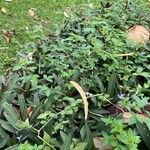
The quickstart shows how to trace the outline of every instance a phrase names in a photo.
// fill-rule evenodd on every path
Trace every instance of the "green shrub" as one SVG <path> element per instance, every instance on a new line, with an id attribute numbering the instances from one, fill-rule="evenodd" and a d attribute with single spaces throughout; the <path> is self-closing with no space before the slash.
<path id="1" fill-rule="evenodd" d="M 93 142 L 93 137 L 103 137 L 106 144 L 110 145 L 116 150 L 129 149 L 129 144 L 131 149 L 136 150 L 140 141 L 138 134 L 142 134 L 137 129 L 136 124 L 138 122 L 149 127 L 150 118 L 144 119 L 139 119 L 136 114 L 140 113 L 144 116 L 149 114 L 143 107 L 148 104 L 150 87 L 150 67 L 149 63 L 150 57 L 149 51 L 150 51 L 149 43 L 145 44 L 136 44 L 127 39 L 127 32 L 130 27 L 137 24 L 141 24 L 149 28 L 150 22 L 150 18 L 147 13 L 149 9 L 144 2 L 135 1 L 127 4 L 120 0 L 113 3 L 102 3 L 98 6 L 90 7 L 86 5 L 81 8 L 76 8 L 70 12 L 64 22 L 63 26 L 57 29 L 55 35 L 44 35 L 42 27 L 37 27 L 28 35 L 35 39 L 36 43 L 27 43 L 23 48 L 25 52 L 20 54 L 18 62 L 14 67 L 12 71 L 1 77 L 0 83 L 1 87 L 0 113 L 1 117 L 0 122 L 1 125 L 0 130 L 0 147 L 6 148 L 12 145 L 21 143 L 28 142 L 19 146 L 25 148 L 28 144 L 33 146 L 33 150 L 38 145 L 43 146 L 43 149 L 56 149 L 69 150 L 82 149 L 93 150 L 96 146 Z M 88 117 L 85 122 L 84 115 L 83 103 L 77 91 L 70 83 L 71 80 L 79 83 L 85 92 L 88 99 L 89 106 L 88 111 Z M 130 112 L 132 116 L 127 124 L 123 123 L 124 119 L 120 114 L 126 112 Z M 143 141 L 145 140 L 142 133 Z"/>

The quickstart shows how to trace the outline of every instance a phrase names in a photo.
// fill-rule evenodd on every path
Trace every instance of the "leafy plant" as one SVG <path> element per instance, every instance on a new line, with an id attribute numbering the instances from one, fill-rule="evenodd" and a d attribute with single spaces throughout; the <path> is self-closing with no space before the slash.
<path id="1" fill-rule="evenodd" d="M 138 145 L 137 145 L 140 141 L 139 137 L 135 135 L 134 131 L 133 131 L 130 129 L 127 130 L 125 129 L 126 127 L 121 120 L 117 119 L 108 118 L 106 119 L 106 118 L 102 120 L 104 121 L 106 125 L 111 125 L 111 128 L 110 133 L 103 132 L 104 142 L 106 144 L 111 144 L 114 150 L 120 150 L 125 149 L 125 150 L 127 149 L 136 150 Z"/>

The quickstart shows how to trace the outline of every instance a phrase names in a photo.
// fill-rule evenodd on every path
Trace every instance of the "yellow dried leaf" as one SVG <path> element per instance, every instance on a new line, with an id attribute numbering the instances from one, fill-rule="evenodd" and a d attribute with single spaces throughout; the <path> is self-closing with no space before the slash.
<path id="1" fill-rule="evenodd" d="M 141 25 L 136 25 L 134 26 L 128 30 L 128 38 L 134 42 L 138 44 L 143 43 L 145 43 L 149 41 L 150 35 L 150 31 L 145 27 Z"/>
<path id="2" fill-rule="evenodd" d="M 32 114 L 33 110 L 33 108 L 32 107 L 28 107 L 27 109 L 27 113 L 29 117 L 30 118 Z"/>
<path id="3" fill-rule="evenodd" d="M 33 10 L 29 9 L 28 12 L 28 16 L 33 17 L 35 16 L 35 12 Z"/>
<path id="4" fill-rule="evenodd" d="M 69 16 L 67 12 L 65 10 L 64 12 L 64 16 L 67 18 L 69 18 Z"/>
<path id="5" fill-rule="evenodd" d="M 83 90 L 79 84 L 73 81 L 70 81 L 71 84 L 77 89 L 81 96 L 84 104 L 84 107 L 85 119 L 86 120 L 88 116 L 88 103 L 87 98 L 84 91 Z"/>
<path id="6" fill-rule="evenodd" d="M 0 11 L 4 14 L 8 12 L 7 11 L 5 8 L 1 7 Z"/>

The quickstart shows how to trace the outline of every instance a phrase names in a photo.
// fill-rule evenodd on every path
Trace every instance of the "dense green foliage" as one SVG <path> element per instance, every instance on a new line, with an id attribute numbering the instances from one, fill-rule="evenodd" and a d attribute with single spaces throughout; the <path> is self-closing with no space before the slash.
<path id="1" fill-rule="evenodd" d="M 33 26 L 42 24 L 44 26 L 51 29 L 52 30 L 54 30 L 56 23 L 62 24 L 61 23 L 63 19 L 63 11 L 77 4 L 80 5 L 80 3 L 75 0 L 74 1 L 70 0 L 26 0 L 28 1 L 13 0 L 9 2 L 5 0 L 0 0 L 0 9 L 2 8 L 6 9 L 6 13 L 2 14 L 0 10 L 0 52 L 1 53 L 0 58 L 0 74 L 2 74 L 7 68 L 11 66 L 11 65 L 14 61 L 14 57 L 19 50 L 20 52 L 20 44 L 24 43 L 28 41 L 29 41 L 27 33 L 28 30 L 32 30 Z M 3 38 L 3 30 L 5 30 L 13 33 L 13 34 L 9 43 Z M 34 17 L 30 17 L 28 14 L 29 9 L 34 11 L 35 15 Z M 81 3 L 82 3 L 86 0 L 82 0 Z"/>
<path id="2" fill-rule="evenodd" d="M 93 137 L 102 137 L 102 143 L 110 145 L 116 150 L 133 150 L 140 149 L 143 145 L 148 147 L 148 143 L 150 124 L 149 113 L 144 106 L 148 105 L 150 94 L 150 43 L 138 45 L 127 39 L 127 32 L 130 27 L 137 24 L 141 24 L 150 29 L 150 22 L 149 9 L 145 2 L 137 1 L 126 3 L 121 0 L 113 3 L 100 3 L 98 6 L 84 5 L 80 8 L 75 8 L 68 13 L 64 22 L 63 27 L 57 29 L 54 35 L 49 34 L 47 37 L 44 33 L 44 30 L 42 26 L 35 27 L 33 31 L 28 33 L 28 36 L 36 42 L 30 42 L 23 46 L 23 52 L 19 56 L 19 61 L 9 73 L 1 77 L 0 83 L 1 87 L 0 114 L 0 131 L 0 147 L 6 148 L 13 145 L 10 149 L 18 149 L 22 150 L 27 149 L 50 149 L 75 150 L 80 149 L 91 150 L 95 149 L 95 145 L 93 141 Z M 88 118 L 85 122 L 84 117 L 83 103 L 80 96 L 77 91 L 70 83 L 71 80 L 79 83 L 87 95 L 89 104 Z M 121 118 L 123 112 L 129 112 L 132 116 L 127 123 L 124 118 Z M 146 117 L 144 119 L 137 116 L 139 113 Z"/>

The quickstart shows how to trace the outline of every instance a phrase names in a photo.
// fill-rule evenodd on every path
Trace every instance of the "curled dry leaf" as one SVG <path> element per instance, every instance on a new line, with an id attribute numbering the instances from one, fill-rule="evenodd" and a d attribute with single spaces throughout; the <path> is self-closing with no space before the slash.
<path id="1" fill-rule="evenodd" d="M 6 14 L 7 12 L 7 10 L 5 8 L 1 7 L 0 8 L 1 13 Z"/>
<path id="2" fill-rule="evenodd" d="M 109 145 L 104 145 L 102 142 L 102 138 L 100 137 L 94 137 L 93 139 L 94 145 L 97 150 L 112 150 L 112 147 Z"/>
<path id="3" fill-rule="evenodd" d="M 134 42 L 138 44 L 145 43 L 149 41 L 150 35 L 150 31 L 145 27 L 141 25 L 136 25 L 134 26 L 128 30 L 128 38 Z"/>
<path id="4" fill-rule="evenodd" d="M 35 16 L 35 12 L 33 10 L 29 9 L 28 12 L 28 16 L 33 17 Z"/>
<path id="5" fill-rule="evenodd" d="M 27 113 L 29 117 L 30 118 L 32 114 L 33 110 L 32 107 L 28 107 L 27 109 Z"/>
<path id="6" fill-rule="evenodd" d="M 124 112 L 122 116 L 123 117 L 124 123 L 128 123 L 130 119 L 132 116 L 133 115 L 129 112 Z M 137 114 L 135 115 L 141 119 L 146 119 L 148 117 L 142 114 Z"/>
<path id="7" fill-rule="evenodd" d="M 73 81 L 70 81 L 71 84 L 77 89 L 81 96 L 84 104 L 84 107 L 85 119 L 86 120 L 88 116 L 88 103 L 87 98 L 84 91 L 83 90 L 79 84 Z"/>
<path id="8" fill-rule="evenodd" d="M 13 35 L 13 32 L 12 31 L 2 30 L 4 39 L 7 41 L 5 42 L 10 42 L 11 39 Z"/>

